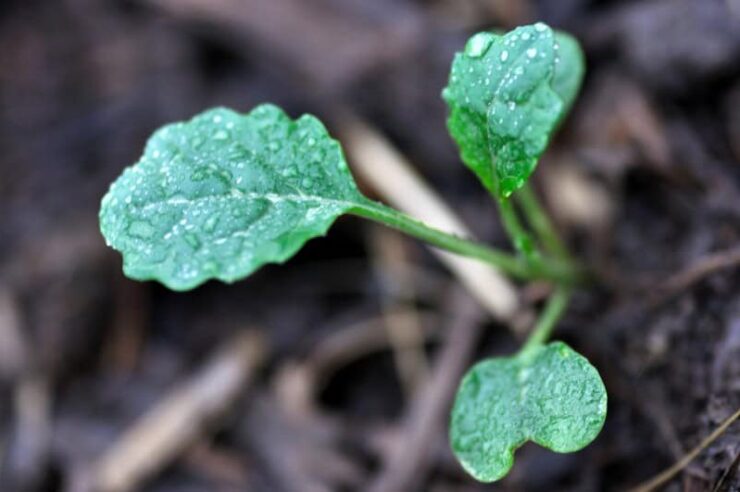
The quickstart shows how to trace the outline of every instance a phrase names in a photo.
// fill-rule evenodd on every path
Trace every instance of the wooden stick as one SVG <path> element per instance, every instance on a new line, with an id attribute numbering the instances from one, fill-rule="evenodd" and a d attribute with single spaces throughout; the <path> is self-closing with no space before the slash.
<path id="1" fill-rule="evenodd" d="M 484 312 L 469 298 L 459 290 L 453 300 L 455 317 L 446 331 L 447 336 L 432 375 L 424 388 L 413 401 L 407 413 L 401 436 L 397 443 L 384 458 L 382 470 L 368 488 L 368 492 L 379 492 L 417 490 L 424 480 L 429 468 L 436 438 L 444 434 L 445 421 L 458 384 L 471 358 L 481 331 L 481 319 Z"/>
<path id="2" fill-rule="evenodd" d="M 667 279 L 662 286 L 662 298 L 669 298 L 679 293 L 713 274 L 723 270 L 737 268 L 740 264 L 740 247 L 734 247 L 736 248 L 709 254 L 699 259 L 688 267 Z"/>
<path id="3" fill-rule="evenodd" d="M 670 480 L 684 468 L 699 454 L 728 429 L 740 416 L 740 408 L 734 414 L 729 417 L 716 429 L 697 446 L 690 451 L 673 465 L 651 479 L 629 490 L 629 492 L 649 492 L 656 489 Z"/>
<path id="4" fill-rule="evenodd" d="M 239 394 L 243 391 L 264 358 L 265 350 L 261 336 L 255 331 L 240 332 L 219 352 L 193 378 L 176 388 L 133 424 L 103 455 L 93 470 L 94 490 L 109 492 L 124 492 L 137 489 L 144 480 L 165 467 L 202 436 L 210 422 L 225 411 Z"/>

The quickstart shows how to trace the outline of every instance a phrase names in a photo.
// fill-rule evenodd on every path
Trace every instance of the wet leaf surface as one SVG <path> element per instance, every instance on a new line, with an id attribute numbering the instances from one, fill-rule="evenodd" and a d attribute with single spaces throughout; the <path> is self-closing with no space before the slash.
<path id="1" fill-rule="evenodd" d="M 123 253 L 125 275 L 138 280 L 156 279 L 176 291 L 190 289 L 211 278 L 231 282 L 245 277 L 264 264 L 283 262 L 296 253 L 307 240 L 324 234 L 336 218 L 364 199 L 357 189 L 338 144 L 316 118 L 306 114 L 295 122 L 274 105 L 261 105 L 245 116 L 224 108 L 208 110 L 189 121 L 165 126 L 151 137 L 139 162 L 124 171 L 103 199 L 100 214 L 101 229 L 109 245 Z"/>
<path id="2" fill-rule="evenodd" d="M 579 450 L 589 444 L 600 432 L 605 420 L 607 397 L 605 388 L 597 371 L 586 359 L 562 342 L 554 342 L 514 356 L 488 359 L 475 365 L 464 378 L 458 391 L 452 413 L 450 435 L 453 451 L 466 470 L 479 480 L 487 482 L 498 480 L 507 474 L 514 461 L 513 452 L 528 440 L 557 452 L 570 452 Z"/>
<path id="3" fill-rule="evenodd" d="M 463 160 L 495 197 L 504 198 L 523 185 L 534 170 L 555 129 L 568 110 L 578 92 L 583 74 L 583 58 L 577 43 L 574 39 L 564 34 L 555 33 L 543 23 L 518 28 L 502 36 L 483 31 L 470 38 L 463 52 L 456 55 L 447 87 L 442 94 L 449 107 L 448 128 L 459 148 Z"/>

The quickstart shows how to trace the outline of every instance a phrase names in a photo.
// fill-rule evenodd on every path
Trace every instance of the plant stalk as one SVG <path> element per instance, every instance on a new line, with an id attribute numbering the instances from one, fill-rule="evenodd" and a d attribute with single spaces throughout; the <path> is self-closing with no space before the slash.
<path id="1" fill-rule="evenodd" d="M 557 286 L 537 321 L 533 330 L 520 350 L 520 353 L 525 353 L 533 348 L 544 344 L 550 336 L 555 326 L 565 312 L 569 303 L 572 293 L 570 288 L 563 286 Z"/>
<path id="2" fill-rule="evenodd" d="M 546 250 L 560 258 L 567 261 L 571 261 L 571 257 L 564 243 L 558 234 L 550 218 L 541 204 L 536 194 L 528 182 L 515 194 L 515 196 L 528 221 Z"/>
<path id="3" fill-rule="evenodd" d="M 512 255 L 473 241 L 449 234 L 428 226 L 400 212 L 376 202 L 368 200 L 364 205 L 353 208 L 350 212 L 354 214 L 374 221 L 398 230 L 441 249 L 464 256 L 485 262 L 514 277 L 527 280 L 538 279 L 546 279 L 561 284 L 570 285 L 581 281 L 583 277 L 582 272 L 570 266 L 557 261 L 541 259 L 534 265 Z"/>
<path id="4" fill-rule="evenodd" d="M 536 264 L 542 259 L 532 238 L 522 225 L 510 199 L 508 198 L 503 198 L 498 200 L 500 216 L 505 230 L 515 248 L 529 263 Z"/>

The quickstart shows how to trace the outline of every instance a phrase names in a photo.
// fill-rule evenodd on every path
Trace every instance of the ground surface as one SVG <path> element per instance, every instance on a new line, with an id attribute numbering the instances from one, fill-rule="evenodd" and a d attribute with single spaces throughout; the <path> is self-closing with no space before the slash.
<path id="1" fill-rule="evenodd" d="M 197 436 L 170 461 L 147 455 L 146 439 L 115 459 L 138 456 L 155 466 L 139 491 L 252 490 L 256 491 L 387 490 L 624 490 L 672 464 L 740 406 L 740 3 L 734 0 L 557 1 L 275 0 L 4 1 L 0 6 L 0 491 L 86 491 L 105 466 L 95 459 L 119 443 L 126 428 L 181 383 L 190 381 L 188 396 L 225 408 L 202 430 L 198 412 L 188 414 L 182 435 L 197 428 Z M 584 43 L 590 67 L 582 98 L 536 175 L 575 252 L 601 276 L 601 284 L 579 294 L 556 334 L 593 360 L 610 392 L 609 417 L 598 441 L 576 455 L 557 455 L 525 445 L 509 478 L 494 486 L 475 485 L 456 465 L 447 447 L 445 417 L 457 373 L 482 356 L 512 352 L 518 344 L 509 330 L 483 316 L 439 263 L 415 242 L 389 235 L 355 219 L 340 220 L 328 237 L 314 241 L 289 265 L 269 268 L 234 286 L 210 284 L 185 295 L 123 279 L 118 255 L 106 249 L 97 230 L 97 209 L 109 182 L 138 157 L 148 133 L 165 122 L 185 118 L 209 106 L 226 105 L 245 111 L 264 100 L 278 103 L 294 115 L 310 111 L 331 122 L 343 111 L 361 116 L 392 141 L 484 240 L 506 244 L 486 194 L 460 163 L 444 127 L 445 109 L 440 97 L 452 55 L 477 29 L 509 27 L 538 19 L 574 33 Z M 735 425 L 686 468 L 667 490 L 739 490 L 740 426 Z M 250 327 L 263 335 L 262 362 L 233 388 L 193 382 L 215 352 Z M 380 316 L 402 313 L 390 326 L 418 323 L 424 330 L 432 391 L 409 391 L 415 378 L 400 379 Z M 530 285 L 524 299 L 537 303 L 543 289 Z M 574 182 L 593 198 L 561 191 Z M 411 358 L 412 374 L 419 375 L 427 362 Z M 177 414 L 188 404 L 181 401 L 170 409 Z"/>

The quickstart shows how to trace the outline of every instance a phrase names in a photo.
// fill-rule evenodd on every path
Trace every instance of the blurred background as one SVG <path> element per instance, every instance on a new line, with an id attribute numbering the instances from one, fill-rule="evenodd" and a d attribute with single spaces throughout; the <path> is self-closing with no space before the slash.
<path id="1" fill-rule="evenodd" d="M 3 0 L 0 4 L 0 491 L 19 491 L 418 491 L 451 492 L 487 490 L 578 491 L 625 490 L 675 462 L 740 407 L 740 1 L 726 0 Z M 460 161 L 445 128 L 446 109 L 440 97 L 453 55 L 478 29 L 506 29 L 539 20 L 573 33 L 584 44 L 589 68 L 580 100 L 537 171 L 535 182 L 577 256 L 601 275 L 598 284 L 581 291 L 555 334 L 588 357 L 600 371 L 610 395 L 608 419 L 599 439 L 578 454 L 558 455 L 529 444 L 520 449 L 512 474 L 496 485 L 475 484 L 454 461 L 447 443 L 447 415 L 460 376 L 476 359 L 515 352 L 528 314 L 548 294 L 546 285 L 520 285 L 518 318 L 503 319 L 473 295 L 421 244 L 353 218 L 339 220 L 327 237 L 313 241 L 289 264 L 267 267 L 233 287 L 211 282 L 189 293 L 173 293 L 154 283 L 135 283 L 122 276 L 119 255 L 105 247 L 97 225 L 99 202 L 111 181 L 138 157 L 149 134 L 159 126 L 219 104 L 245 111 L 266 100 L 281 105 L 294 117 L 308 111 L 324 119 L 335 136 L 353 130 L 344 143 L 352 163 L 403 160 L 437 191 L 475 235 L 500 246 L 507 245 L 489 197 Z M 740 425 L 729 428 L 666 487 L 671 491 L 739 490 Z M 361 186 L 380 200 L 395 200 L 359 172 Z"/>

